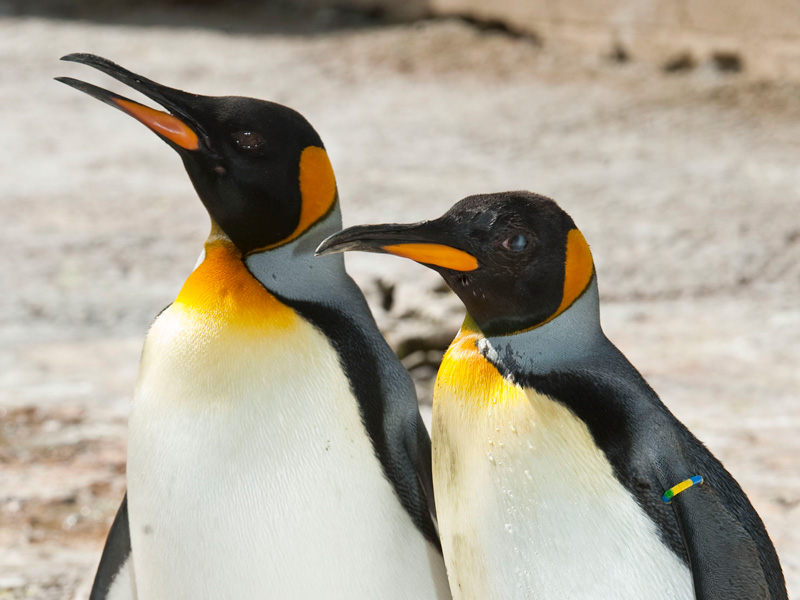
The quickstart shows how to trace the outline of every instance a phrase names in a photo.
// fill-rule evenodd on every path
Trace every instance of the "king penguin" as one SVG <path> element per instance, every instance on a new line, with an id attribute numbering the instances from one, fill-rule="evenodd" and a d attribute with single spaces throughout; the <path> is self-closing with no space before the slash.
<path id="1" fill-rule="evenodd" d="M 333 599 L 446 599 L 451 597 L 433 518 L 430 442 L 417 407 L 413 383 L 379 333 L 361 292 L 347 275 L 341 257 L 316 260 L 313 251 L 323 238 L 342 226 L 333 170 L 319 135 L 299 113 L 278 104 L 242 97 L 207 97 L 165 87 L 93 54 L 70 54 L 63 59 L 96 68 L 149 97 L 169 112 L 160 111 L 74 78 L 58 79 L 138 119 L 178 152 L 213 225 L 199 262 L 172 304 L 157 316 L 146 336 L 129 421 L 127 493 L 109 535 L 90 599 L 190 600 Z"/>
<path id="2" fill-rule="evenodd" d="M 668 410 L 644 379 L 601 331 L 597 280 L 590 248 L 574 222 L 554 201 L 526 191 L 466 197 L 440 218 L 416 224 L 357 226 L 328 238 L 317 251 L 323 255 L 348 249 L 388 253 L 412 259 L 438 271 L 468 309 L 464 325 L 445 355 L 435 384 L 432 433 L 434 484 L 442 545 L 454 598 L 476 600 L 700 599 L 785 600 L 787 596 L 779 560 L 762 522 L 736 481 L 699 441 Z"/>

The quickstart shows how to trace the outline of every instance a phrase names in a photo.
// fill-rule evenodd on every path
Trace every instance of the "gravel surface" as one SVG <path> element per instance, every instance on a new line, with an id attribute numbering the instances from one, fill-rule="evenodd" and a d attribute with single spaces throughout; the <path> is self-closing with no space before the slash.
<path id="1" fill-rule="evenodd" d="M 126 88 L 88 68 L 56 61 L 74 50 L 98 53 L 163 83 L 201 93 L 250 95 L 285 103 L 301 111 L 322 134 L 336 170 L 346 223 L 409 221 L 437 216 L 465 194 L 525 188 L 553 197 L 572 215 L 592 245 L 599 273 L 605 330 L 645 375 L 673 411 L 722 459 L 750 496 L 776 543 L 792 594 L 800 597 L 800 306 L 800 169 L 800 89 L 702 70 L 668 76 L 649 66 L 583 58 L 450 20 L 332 32 L 259 35 L 204 27 L 146 26 L 0 17 L 0 154 L 3 267 L 0 271 L 0 598 L 85 598 L 107 528 L 124 489 L 126 417 L 144 331 L 155 314 L 172 300 L 197 258 L 209 224 L 175 153 L 132 120 L 52 80 L 69 74 L 130 95 Z M 429 402 L 430 382 L 440 355 L 464 314 L 433 272 L 398 258 L 349 255 L 348 266 L 367 293 L 382 329 L 417 377 L 422 402 Z"/>

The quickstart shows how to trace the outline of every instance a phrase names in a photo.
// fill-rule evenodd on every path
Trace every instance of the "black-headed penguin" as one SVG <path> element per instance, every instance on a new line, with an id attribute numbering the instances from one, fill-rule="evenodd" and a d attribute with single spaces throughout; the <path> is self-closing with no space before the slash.
<path id="1" fill-rule="evenodd" d="M 342 227 L 335 178 L 320 136 L 300 114 L 282 105 L 243 97 L 207 97 L 165 87 L 91 54 L 72 54 L 64 59 L 92 66 L 138 90 L 165 108 L 163 112 L 75 79 L 59 80 L 119 109 L 143 123 L 177 151 L 213 224 L 200 261 L 171 305 L 158 316 L 147 333 L 130 417 L 127 471 L 128 492 L 111 531 L 92 592 L 92 599 L 138 598 L 152 600 L 449 598 L 446 576 L 431 511 L 430 442 L 419 415 L 412 381 L 379 333 L 360 291 L 346 274 L 341 257 L 314 259 L 314 249 L 324 237 Z"/>
<path id="2" fill-rule="evenodd" d="M 382 252 L 410 258 L 438 271 L 467 307 L 467 320 L 443 359 L 435 387 L 432 431 L 434 484 L 442 543 L 454 598 L 479 600 L 714 599 L 786 599 L 786 590 L 778 558 L 762 522 L 735 480 L 701 443 L 668 411 L 648 384 L 604 334 L 600 324 L 597 280 L 590 248 L 571 218 L 553 201 L 526 191 L 466 197 L 440 218 L 416 224 L 357 226 L 328 238 L 317 251 L 322 255 L 344 250 Z"/>

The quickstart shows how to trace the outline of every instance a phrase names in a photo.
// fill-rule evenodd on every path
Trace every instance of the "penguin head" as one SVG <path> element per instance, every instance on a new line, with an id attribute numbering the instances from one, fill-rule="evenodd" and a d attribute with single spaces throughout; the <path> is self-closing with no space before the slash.
<path id="1" fill-rule="evenodd" d="M 243 97 L 212 97 L 193 94 L 167 87 L 131 72 L 103 58 L 89 54 L 70 54 L 61 59 L 91 66 L 119 80 L 152 99 L 169 112 L 159 111 L 85 82 L 65 77 L 56 79 L 123 111 L 143 123 L 178 152 L 197 192 L 212 220 L 244 255 L 277 247 L 296 239 L 333 210 L 337 197 L 335 178 L 321 139 L 306 119 L 294 110 L 275 103 Z"/>
<path id="2" fill-rule="evenodd" d="M 487 335 L 508 335 L 540 326 L 562 314 L 588 288 L 594 275 L 592 256 L 587 243 L 569 215 L 552 200 L 529 192 L 520 191 L 470 196 L 460 201 L 439 219 L 406 225 L 394 224 L 355 226 L 327 238 L 317 249 L 318 255 L 351 250 L 386 253 L 412 259 L 439 272 L 451 289 L 459 296 L 476 325 Z"/>

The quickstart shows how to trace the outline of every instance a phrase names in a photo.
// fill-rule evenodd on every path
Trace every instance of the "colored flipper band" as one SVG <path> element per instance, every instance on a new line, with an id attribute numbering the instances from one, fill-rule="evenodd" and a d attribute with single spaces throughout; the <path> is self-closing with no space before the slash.
<path id="1" fill-rule="evenodd" d="M 693 476 L 679 483 L 666 491 L 662 496 L 662 500 L 667 504 L 671 503 L 672 499 L 680 493 L 693 486 L 703 483 L 703 477 L 698 475 L 699 476 Z"/>

